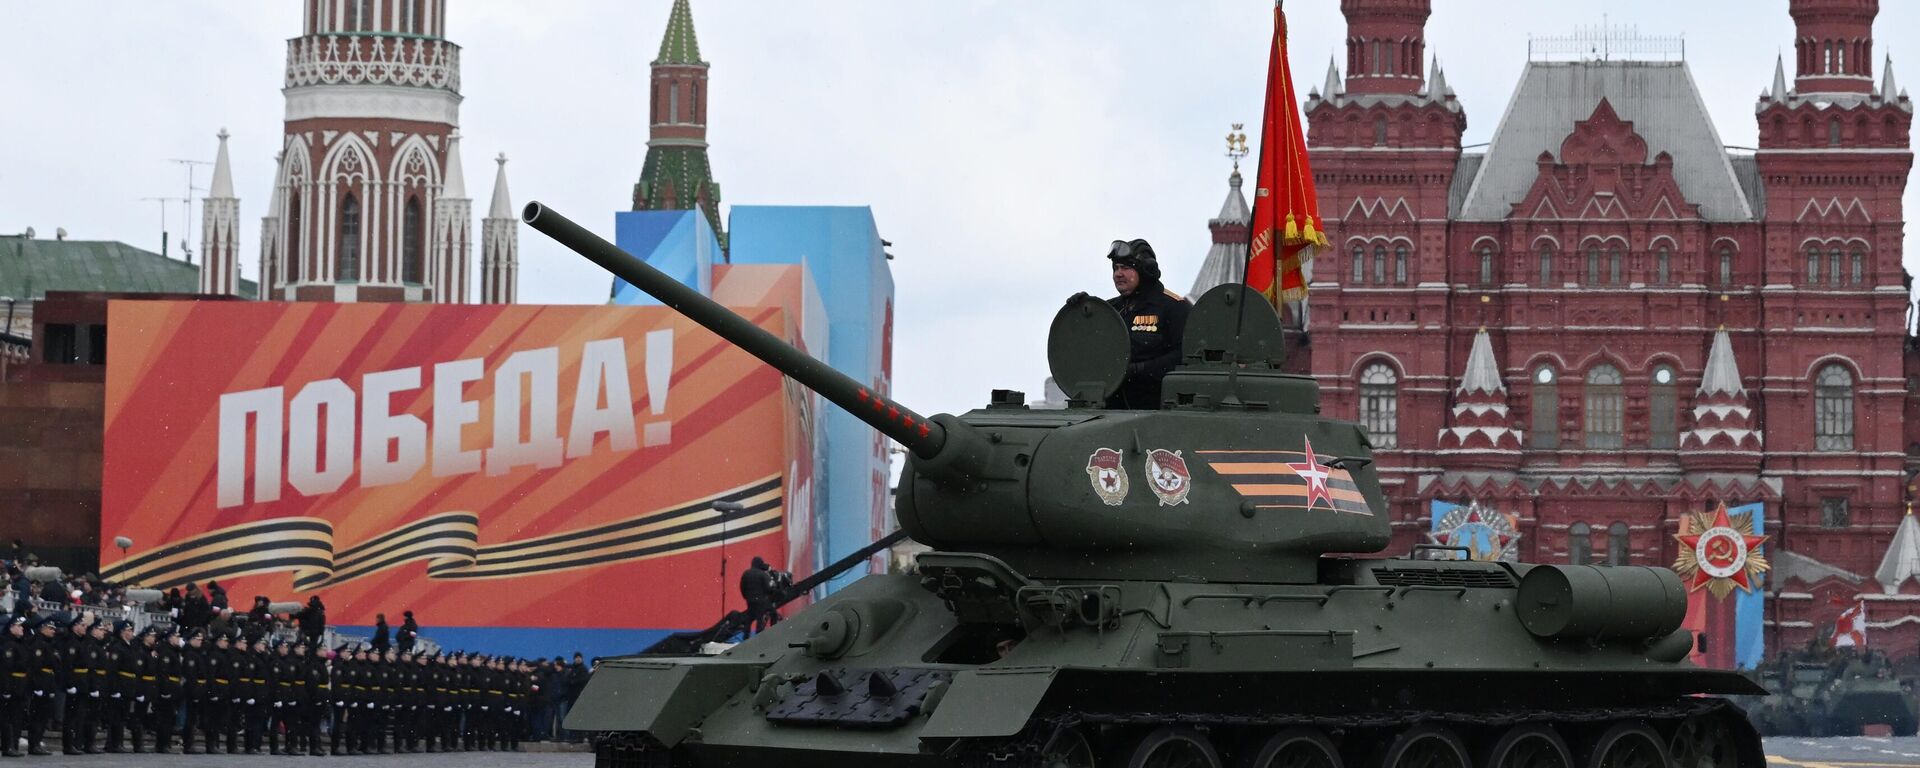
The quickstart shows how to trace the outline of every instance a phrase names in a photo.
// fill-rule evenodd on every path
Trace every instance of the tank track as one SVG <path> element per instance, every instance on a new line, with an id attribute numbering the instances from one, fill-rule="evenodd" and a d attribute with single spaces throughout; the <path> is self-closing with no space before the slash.
<path id="1" fill-rule="evenodd" d="M 1303 725 L 1329 732 L 1402 729 L 1424 724 L 1500 728 L 1531 724 L 1596 724 L 1624 720 L 1671 722 L 1718 712 L 1730 706 L 1726 700 L 1714 697 L 1698 697 L 1639 707 L 1517 711 L 1497 710 L 1478 712 L 1403 710 L 1332 715 L 1229 715 L 1205 713 L 1056 713 L 1032 719 L 1018 735 L 1004 739 L 972 739 L 957 741 L 944 756 L 960 768 L 1042 768 L 1046 763 L 1044 752 L 1052 735 L 1064 729 L 1086 726 L 1110 726 L 1124 728 L 1182 726 L 1206 729 L 1274 729 Z M 629 732 L 607 732 L 594 735 L 596 768 L 673 768 L 672 753 L 647 736 Z"/>
<path id="2" fill-rule="evenodd" d="M 1475 712 L 1406 710 L 1330 715 L 1232 715 L 1189 713 L 1061 713 L 1032 719 L 1019 735 L 1002 740 L 964 740 L 948 750 L 947 757 L 963 768 L 1045 768 L 1044 751 L 1055 733 L 1065 729 L 1088 725 L 1133 728 L 1180 726 L 1199 728 L 1274 729 L 1297 726 L 1313 727 L 1329 733 L 1357 730 L 1394 730 L 1425 724 L 1503 728 L 1529 724 L 1596 724 L 1625 720 L 1671 722 L 1721 711 L 1731 705 L 1726 700 L 1715 697 L 1699 697 L 1639 707 Z"/>

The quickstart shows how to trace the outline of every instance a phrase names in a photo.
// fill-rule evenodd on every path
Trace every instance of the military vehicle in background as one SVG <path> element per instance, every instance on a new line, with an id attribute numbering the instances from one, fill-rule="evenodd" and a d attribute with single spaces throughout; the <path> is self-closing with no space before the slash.
<path id="1" fill-rule="evenodd" d="M 1884 726 L 1894 736 L 1913 736 L 1920 730 L 1920 709 L 1916 709 L 1911 680 L 1902 680 L 1884 654 L 1813 649 L 1781 656 L 1757 670 L 1757 682 L 1772 695 L 1747 707 L 1750 721 L 1762 736 L 1859 736 L 1871 726 Z"/>
<path id="2" fill-rule="evenodd" d="M 1185 363 L 1165 377 L 1160 410 L 1116 412 L 1099 406 L 1126 374 L 1129 326 L 1105 301 L 1078 295 L 1055 315 L 1047 347 L 1052 374 L 1071 401 L 1067 410 L 1029 410 L 1021 393 L 997 390 L 982 410 L 927 418 L 845 377 L 536 202 L 522 220 L 871 424 L 910 452 L 895 497 L 901 527 L 924 546 L 915 575 L 870 575 L 716 657 L 616 659 L 600 664 L 565 725 L 594 735 L 599 767 L 931 765 L 1168 768 L 1342 768 L 1620 768 L 1677 765 L 1699 768 L 1763 767 L 1759 739 L 1740 710 L 1715 696 L 1763 692 L 1743 675 L 1692 667 L 1681 581 L 1662 568 L 1539 565 L 1428 558 L 1456 552 L 1424 546 L 1419 558 L 1373 559 L 1338 554 L 1378 552 L 1390 542 L 1393 524 L 1362 428 L 1320 415 L 1316 381 L 1281 373 L 1282 328 L 1269 303 L 1240 284 L 1217 287 L 1193 305 L 1184 339 Z"/>

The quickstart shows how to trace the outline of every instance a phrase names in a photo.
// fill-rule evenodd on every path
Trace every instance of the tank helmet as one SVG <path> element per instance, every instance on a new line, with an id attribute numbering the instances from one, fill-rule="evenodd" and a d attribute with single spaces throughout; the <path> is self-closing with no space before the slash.
<path id="1" fill-rule="evenodd" d="M 1143 282 L 1158 282 L 1161 274 L 1156 255 L 1151 245 L 1145 239 L 1134 239 L 1129 241 L 1117 240 L 1112 241 L 1107 257 L 1115 267 L 1123 266 L 1135 269 L 1140 275 Z"/>

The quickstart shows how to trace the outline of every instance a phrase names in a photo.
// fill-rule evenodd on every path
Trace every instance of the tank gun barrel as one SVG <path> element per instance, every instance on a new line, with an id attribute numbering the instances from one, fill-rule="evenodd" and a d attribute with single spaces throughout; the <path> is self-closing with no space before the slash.
<path id="1" fill-rule="evenodd" d="M 927 460 L 942 451 L 948 434 L 943 425 L 889 400 L 687 286 L 540 203 L 532 202 L 523 209 L 524 222 L 655 298 L 849 412 L 912 451 L 914 455 Z"/>

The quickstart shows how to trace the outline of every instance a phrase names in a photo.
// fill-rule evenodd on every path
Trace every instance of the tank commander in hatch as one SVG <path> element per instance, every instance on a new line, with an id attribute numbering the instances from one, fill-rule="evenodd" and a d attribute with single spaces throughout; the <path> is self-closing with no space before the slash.
<path id="1" fill-rule="evenodd" d="M 1188 300 L 1166 289 L 1161 282 L 1161 272 L 1153 248 L 1143 238 L 1129 241 L 1114 240 L 1107 256 L 1111 263 L 1113 284 L 1120 295 L 1107 301 L 1129 325 L 1131 346 L 1126 376 L 1119 388 L 1107 399 L 1106 407 L 1112 409 L 1159 409 L 1163 377 L 1181 361 L 1185 320 L 1192 305 Z"/>

